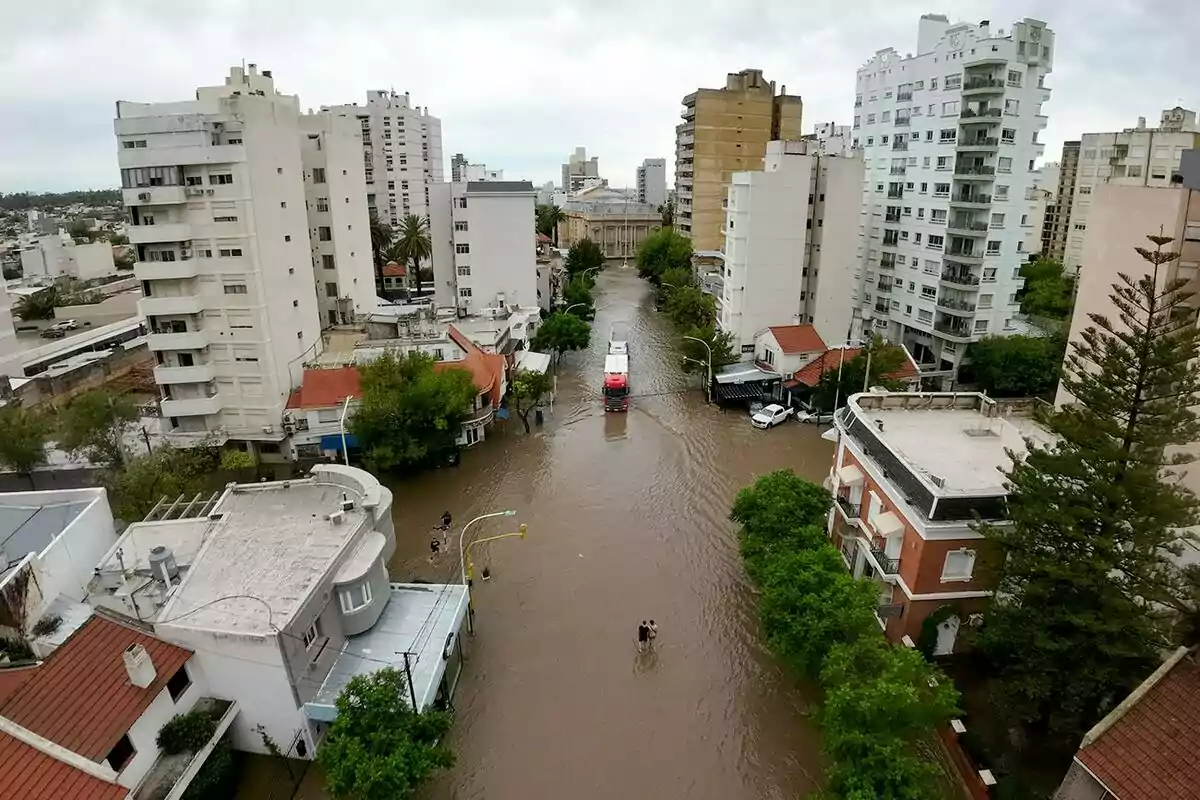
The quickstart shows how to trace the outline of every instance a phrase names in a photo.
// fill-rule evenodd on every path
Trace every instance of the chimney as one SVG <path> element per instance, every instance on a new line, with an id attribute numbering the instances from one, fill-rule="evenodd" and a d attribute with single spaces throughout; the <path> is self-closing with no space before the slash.
<path id="1" fill-rule="evenodd" d="M 144 689 L 149 687 L 154 681 L 156 677 L 156 671 L 149 654 L 141 644 L 133 644 L 124 651 L 123 658 L 130 681 L 133 685 Z"/>

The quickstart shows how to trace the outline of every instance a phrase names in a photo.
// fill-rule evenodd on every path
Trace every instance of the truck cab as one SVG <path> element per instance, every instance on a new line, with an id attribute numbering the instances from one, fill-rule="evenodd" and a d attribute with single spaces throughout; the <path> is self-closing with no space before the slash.
<path id="1" fill-rule="evenodd" d="M 603 389 L 605 411 L 627 411 L 629 406 L 629 378 L 628 355 L 611 353 L 606 356 Z"/>

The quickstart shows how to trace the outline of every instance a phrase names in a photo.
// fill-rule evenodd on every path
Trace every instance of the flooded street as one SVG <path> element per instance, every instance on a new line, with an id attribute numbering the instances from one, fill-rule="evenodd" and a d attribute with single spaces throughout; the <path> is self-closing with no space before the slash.
<path id="1" fill-rule="evenodd" d="M 427 564 L 429 531 L 447 508 L 454 514 L 455 531 L 476 515 L 511 508 L 518 516 L 482 521 L 472 528 L 471 539 L 512 531 L 520 521 L 528 525 L 528 537 L 475 548 L 476 567 L 491 566 L 492 580 L 475 584 L 476 634 L 468 643 L 466 665 L 455 697 L 456 717 L 450 743 L 459 761 L 424 793 L 430 800 L 480 798 L 792 798 L 817 786 L 822 769 L 808 704 L 759 643 L 750 590 L 742 571 L 728 511 L 736 490 L 764 472 L 785 466 L 816 480 L 826 475 L 832 451 L 814 427 L 790 423 L 768 432 L 752 429 L 743 411 L 723 413 L 704 403 L 699 379 L 680 372 L 670 323 L 651 309 L 647 286 L 630 270 L 611 268 L 600 276 L 592 344 L 588 351 L 569 354 L 559 373 L 559 395 L 545 426 L 526 437 L 515 419 L 465 456 L 462 468 L 443 470 L 394 485 L 398 548 L 391 566 L 394 578 L 458 581 L 457 541 L 436 566 Z M 599 391 L 610 323 L 629 321 L 633 403 L 629 414 L 604 414 Z M 635 646 L 637 624 L 653 617 L 661 629 L 654 651 L 638 656 Z"/>

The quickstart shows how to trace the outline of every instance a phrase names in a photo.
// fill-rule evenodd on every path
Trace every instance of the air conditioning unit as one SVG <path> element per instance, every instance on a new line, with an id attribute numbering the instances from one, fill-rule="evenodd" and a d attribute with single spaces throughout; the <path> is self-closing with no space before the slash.
<path id="1" fill-rule="evenodd" d="M 285 421 L 282 427 L 285 434 L 291 435 L 295 433 L 296 429 L 295 425 L 290 422 Z"/>
<path id="2" fill-rule="evenodd" d="M 214 190 L 210 188 L 204 190 L 205 194 L 210 196 L 214 194 Z"/>
<path id="3" fill-rule="evenodd" d="M 264 425 L 261 429 L 263 434 L 273 434 L 274 430 L 274 425 Z"/>
<path id="4" fill-rule="evenodd" d="M 151 200 L 151 194 L 148 192 L 142 192 L 144 193 L 139 193 L 138 198 L 140 201 L 147 202 Z"/>

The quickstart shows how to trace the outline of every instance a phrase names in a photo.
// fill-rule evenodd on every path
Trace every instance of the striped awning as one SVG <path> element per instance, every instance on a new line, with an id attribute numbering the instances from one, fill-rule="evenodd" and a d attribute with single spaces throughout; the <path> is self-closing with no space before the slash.
<path id="1" fill-rule="evenodd" d="M 875 517 L 874 525 L 878 534 L 885 538 L 903 532 L 905 527 L 904 521 L 895 513 L 889 511 Z"/>

